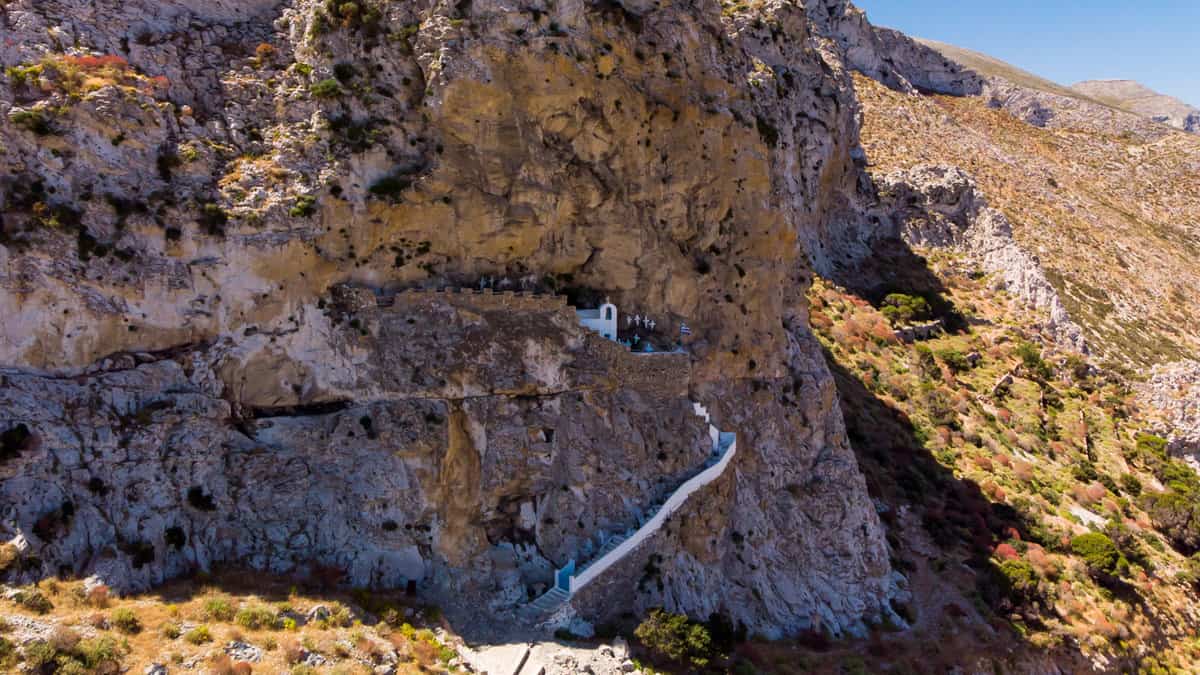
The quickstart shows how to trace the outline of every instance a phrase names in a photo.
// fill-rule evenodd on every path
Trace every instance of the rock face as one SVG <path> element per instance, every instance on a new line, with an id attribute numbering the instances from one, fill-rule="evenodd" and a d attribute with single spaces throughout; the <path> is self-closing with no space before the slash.
<path id="1" fill-rule="evenodd" d="M 140 587 L 221 560 L 282 572 L 308 566 L 353 583 L 387 585 L 410 581 L 499 611 L 525 600 L 598 529 L 631 521 L 641 505 L 689 474 L 702 450 L 689 398 L 705 402 L 721 428 L 737 430 L 741 449 L 729 477 L 696 494 L 676 527 L 654 539 L 612 587 L 630 609 L 660 605 L 702 617 L 719 610 L 765 636 L 813 628 L 854 630 L 885 615 L 895 586 L 882 530 L 847 442 L 831 379 L 806 322 L 807 256 L 819 267 L 854 250 L 863 185 L 856 161 L 856 106 L 832 17 L 853 14 L 842 1 L 811 8 L 778 0 L 745 14 L 714 2 L 398 3 L 255 2 L 12 1 L 0 6 L 6 76 L 0 87 L 0 196 L 4 218 L 0 255 L 0 355 L 6 447 L 0 471 L 0 534 L 22 543 L 21 581 L 61 571 L 100 574 L 119 586 Z M 655 318 L 669 344 L 685 321 L 691 329 L 686 377 L 671 357 L 648 376 L 580 331 L 565 308 L 403 296 L 390 308 L 373 307 L 369 294 L 330 292 L 345 281 L 380 289 L 474 285 L 484 277 L 500 288 L 565 289 L 578 299 L 608 296 L 625 311 Z M 650 559 L 658 572 L 652 583 L 637 583 Z"/>
<path id="2" fill-rule="evenodd" d="M 1137 82 L 1129 80 L 1091 80 L 1074 84 L 1071 88 L 1088 96 L 1112 103 L 1158 122 L 1192 133 L 1200 133 L 1200 109 L 1173 97 L 1158 93 Z"/>
<path id="3" fill-rule="evenodd" d="M 1044 328 L 1058 343 L 1086 353 L 1087 348 L 1080 329 L 1071 319 L 1036 258 L 1021 248 L 1013 237 L 1011 225 L 1003 213 L 988 206 L 986 200 L 977 193 L 974 181 L 958 167 L 922 166 L 888 174 L 877 180 L 884 212 L 896 215 L 901 236 L 912 245 L 920 247 L 953 247 L 972 257 L 986 272 L 996 274 L 1007 291 L 1046 316 Z"/>
<path id="4" fill-rule="evenodd" d="M 894 89 L 907 92 L 921 91 L 959 96 L 977 95 L 983 92 L 986 80 L 978 74 L 945 57 L 936 50 L 896 30 L 871 25 L 863 11 L 849 4 L 831 3 L 826 14 L 820 14 L 824 28 L 837 42 L 845 52 L 847 64 L 852 68 Z"/>
<path id="5" fill-rule="evenodd" d="M 1139 400 L 1143 407 L 1161 418 L 1159 431 L 1170 441 L 1169 450 L 1173 455 L 1184 457 L 1195 469 L 1200 470 L 1200 363 L 1193 361 L 1184 361 L 1156 367 L 1148 381 L 1138 385 L 1137 390 Z"/>

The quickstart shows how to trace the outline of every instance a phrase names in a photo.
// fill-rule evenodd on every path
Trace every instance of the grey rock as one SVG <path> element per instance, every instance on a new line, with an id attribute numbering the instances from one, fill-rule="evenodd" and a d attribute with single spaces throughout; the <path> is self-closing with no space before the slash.
<path id="1" fill-rule="evenodd" d="M 324 620 L 329 618 L 331 614 L 331 611 L 328 606 L 322 604 L 318 604 L 309 609 L 305 616 L 306 620 L 310 622 L 315 622 Z"/>
<path id="2" fill-rule="evenodd" d="M 1200 473 L 1200 361 L 1182 361 L 1156 366 L 1152 371 L 1149 380 L 1135 385 L 1139 403 L 1148 411 L 1152 411 L 1156 417 L 1154 431 L 1168 440 L 1168 450 L 1173 456 L 1182 458 Z"/>
<path id="3" fill-rule="evenodd" d="M 236 661 L 241 661 L 251 663 L 256 663 L 260 661 L 262 657 L 262 650 L 254 645 L 244 642 L 236 641 L 232 641 L 224 647 L 224 652 Z"/>

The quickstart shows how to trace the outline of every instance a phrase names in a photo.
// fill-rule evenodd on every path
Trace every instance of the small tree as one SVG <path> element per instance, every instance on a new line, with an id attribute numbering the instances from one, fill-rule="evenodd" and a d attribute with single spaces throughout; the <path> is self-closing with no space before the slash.
<path id="1" fill-rule="evenodd" d="M 899 293 L 893 293 L 885 296 L 880 312 L 894 325 L 907 324 L 917 320 L 925 320 L 931 316 L 931 309 L 929 303 L 924 297 L 908 295 Z"/>
<path id="2" fill-rule="evenodd" d="M 699 667 L 706 666 L 712 655 L 712 637 L 704 625 L 690 621 L 687 616 L 668 613 L 660 609 L 656 609 L 635 629 L 635 635 L 641 643 L 653 652 L 672 661 L 689 664 Z"/>

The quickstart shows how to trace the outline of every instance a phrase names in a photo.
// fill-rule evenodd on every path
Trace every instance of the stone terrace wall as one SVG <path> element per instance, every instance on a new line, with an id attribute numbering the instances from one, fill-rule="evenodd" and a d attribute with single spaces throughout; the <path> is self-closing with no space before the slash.
<path id="1" fill-rule="evenodd" d="M 627 387 L 640 391 L 649 391 L 661 396 L 684 397 L 689 393 L 691 356 L 684 352 L 633 353 L 623 345 L 606 339 L 588 329 L 584 350 L 589 360 L 597 364 L 604 364 L 612 375 Z"/>
<path id="2" fill-rule="evenodd" d="M 377 302 L 381 308 L 400 308 L 423 302 L 431 298 L 441 299 L 457 306 L 465 306 L 482 311 L 560 312 L 573 311 L 569 305 L 566 296 L 549 294 L 524 293 L 517 291 L 502 291 L 453 288 L 432 290 L 411 289 L 398 292 L 390 296 L 378 297 Z"/>
<path id="3" fill-rule="evenodd" d="M 506 291 L 449 288 L 434 290 L 410 289 L 388 296 L 377 297 L 367 289 L 339 290 L 343 303 L 365 308 L 371 302 L 382 312 L 393 312 L 419 308 L 432 301 L 440 301 L 458 308 L 465 308 L 483 313 L 496 312 L 558 315 L 560 326 L 573 327 L 579 340 L 574 368 L 593 374 L 599 379 L 608 379 L 624 388 L 665 397 L 687 397 L 689 392 L 691 356 L 683 352 L 634 353 L 619 343 L 608 340 L 578 324 L 575 308 L 569 305 L 566 296 Z"/>

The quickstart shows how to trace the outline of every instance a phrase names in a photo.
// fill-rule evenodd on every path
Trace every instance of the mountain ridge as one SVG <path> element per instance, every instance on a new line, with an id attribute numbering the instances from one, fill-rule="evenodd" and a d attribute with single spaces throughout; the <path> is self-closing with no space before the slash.
<path id="1" fill-rule="evenodd" d="M 1074 83 L 1070 88 L 1091 97 L 1151 118 L 1191 133 L 1200 133 L 1200 108 L 1175 97 L 1157 92 L 1141 82 L 1129 79 L 1096 79 Z"/>
<path id="2" fill-rule="evenodd" d="M 1200 132 L 1200 109 L 1174 97 L 1162 94 L 1135 80 L 1123 79 L 1097 79 L 1081 81 L 1071 85 L 1064 85 L 1021 68 L 989 54 L 928 38 L 912 37 L 913 41 L 935 50 L 951 60 L 986 77 L 999 78 L 1025 88 L 1075 99 L 1138 115 L 1190 133 Z"/>

